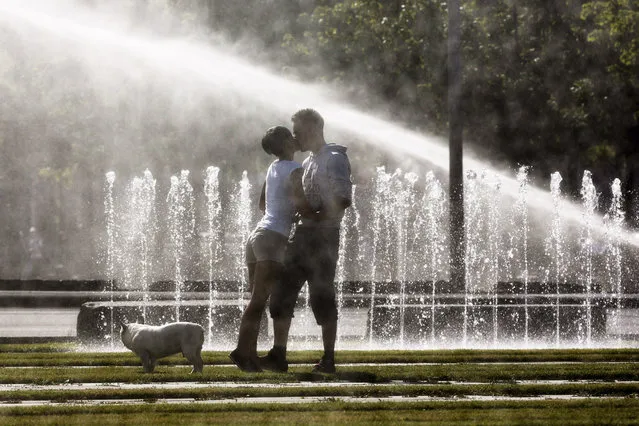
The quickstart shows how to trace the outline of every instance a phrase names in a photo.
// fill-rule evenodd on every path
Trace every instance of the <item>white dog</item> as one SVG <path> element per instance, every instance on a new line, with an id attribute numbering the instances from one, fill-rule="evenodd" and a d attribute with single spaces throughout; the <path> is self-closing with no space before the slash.
<path id="1" fill-rule="evenodd" d="M 123 324 L 120 332 L 123 345 L 140 357 L 145 372 L 153 372 L 158 359 L 181 352 L 193 366 L 191 373 L 196 372 L 202 373 L 203 367 L 203 361 L 201 357 L 201 352 L 204 340 L 204 328 L 198 324 L 186 322 L 178 322 L 157 326 L 153 326 L 135 323 Z"/>

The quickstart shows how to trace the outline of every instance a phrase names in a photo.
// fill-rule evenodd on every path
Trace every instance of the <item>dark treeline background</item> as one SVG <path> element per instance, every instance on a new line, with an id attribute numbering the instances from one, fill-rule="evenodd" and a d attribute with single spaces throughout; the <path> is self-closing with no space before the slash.
<path id="1" fill-rule="evenodd" d="M 639 187 L 639 4 L 634 0 L 598 1 L 478 0 L 462 2 L 464 80 L 463 105 L 466 143 L 469 148 L 497 161 L 513 165 L 530 165 L 533 174 L 547 181 L 552 172 L 560 170 L 569 193 L 578 197 L 584 169 L 591 169 L 598 185 L 608 185 L 617 176 L 624 187 L 629 221 L 637 226 L 638 194 L 628 192 Z M 446 106 L 447 15 L 446 2 L 423 0 L 419 1 L 373 0 L 344 1 L 278 0 L 239 3 L 210 0 L 210 24 L 238 37 L 245 37 L 247 32 L 279 54 L 277 59 L 309 78 L 343 82 L 352 87 L 352 96 L 364 105 L 372 98 L 393 104 L 399 119 L 445 135 L 447 125 Z M 258 5 L 269 5 L 267 13 Z"/>
<path id="2" fill-rule="evenodd" d="M 193 170 L 194 185 L 202 186 L 201 171 L 211 164 L 219 165 L 234 180 L 246 169 L 255 177 L 262 175 L 269 158 L 254 154 L 260 133 L 273 121 L 255 122 L 249 111 L 232 119 L 211 99 L 198 100 L 197 114 L 183 107 L 198 90 L 179 95 L 159 89 L 171 85 L 164 81 L 120 79 L 127 84 L 112 88 L 94 67 L 69 55 L 63 47 L 38 49 L 50 41 L 11 26 L 0 25 L 0 153 L 0 277 L 20 277 L 26 254 L 24 246 L 30 226 L 35 226 L 43 237 L 49 277 L 62 278 L 100 275 L 100 237 L 104 235 L 103 200 L 104 172 L 113 169 L 121 176 L 134 176 L 149 166 L 155 176 L 177 174 L 181 168 Z M 466 149 L 507 167 L 529 165 L 536 184 L 547 187 L 550 172 L 561 171 L 564 192 L 578 199 L 583 170 L 591 170 L 605 210 L 613 178 L 621 179 L 628 225 L 639 228 L 639 4 L 634 0 L 599 1 L 479 0 L 462 2 L 464 79 L 463 104 Z M 217 42 L 220 34 L 251 60 L 264 63 L 283 74 L 312 82 L 320 81 L 339 86 L 350 100 L 364 108 L 384 105 L 383 110 L 404 125 L 445 136 L 447 131 L 446 100 L 446 53 L 447 17 L 446 2 L 427 0 L 403 1 L 225 0 L 121 0 L 128 3 L 136 20 L 143 21 L 161 11 L 173 17 L 163 30 L 196 28 Z M 167 184 L 158 179 L 158 198 L 164 198 Z M 102 4 L 99 0 L 80 2 L 96 9 Z M 253 120 L 239 131 L 241 120 Z M 210 140 L 227 141 L 214 146 Z"/>

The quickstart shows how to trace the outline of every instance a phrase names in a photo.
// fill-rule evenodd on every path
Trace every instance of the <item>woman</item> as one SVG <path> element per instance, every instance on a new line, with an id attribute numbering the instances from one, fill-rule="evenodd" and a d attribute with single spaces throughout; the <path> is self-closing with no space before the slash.
<path id="1" fill-rule="evenodd" d="M 282 126 L 276 126 L 268 129 L 261 142 L 264 151 L 277 157 L 268 169 L 260 198 L 260 208 L 265 214 L 249 237 L 246 246 L 246 261 L 249 273 L 249 283 L 252 294 L 241 320 L 237 347 L 229 355 L 232 361 L 242 370 L 248 372 L 257 372 L 262 371 L 259 365 L 256 349 L 261 319 L 274 282 L 280 279 L 286 246 L 296 210 L 305 216 L 314 216 L 305 198 L 301 183 L 302 165 L 292 159 L 298 149 L 296 142 L 289 130 Z"/>

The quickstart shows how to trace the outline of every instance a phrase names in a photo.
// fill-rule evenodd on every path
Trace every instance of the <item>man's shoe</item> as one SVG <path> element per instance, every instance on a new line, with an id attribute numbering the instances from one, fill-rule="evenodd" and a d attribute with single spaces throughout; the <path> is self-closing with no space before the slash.
<path id="1" fill-rule="evenodd" d="M 241 370 L 245 372 L 262 372 L 263 370 L 249 357 L 245 357 L 240 355 L 237 348 L 229 354 L 229 357 L 237 367 Z"/>
<path id="2" fill-rule="evenodd" d="M 313 368 L 312 373 L 320 373 L 333 374 L 336 372 L 335 363 L 333 358 L 328 358 L 323 356 L 317 364 Z"/>
<path id="3" fill-rule="evenodd" d="M 272 349 L 266 355 L 258 358 L 260 367 L 266 370 L 269 370 L 275 372 L 288 372 L 288 363 L 285 357 Z"/>

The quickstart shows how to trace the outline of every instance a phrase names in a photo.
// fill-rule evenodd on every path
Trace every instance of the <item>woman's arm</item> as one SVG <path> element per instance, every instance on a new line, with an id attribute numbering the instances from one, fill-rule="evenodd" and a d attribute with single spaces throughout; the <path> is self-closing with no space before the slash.
<path id="1" fill-rule="evenodd" d="M 265 212 L 265 207 L 266 209 L 265 202 L 265 192 L 266 182 L 264 182 L 262 188 L 260 197 L 258 205 L 260 210 L 264 215 Z"/>

